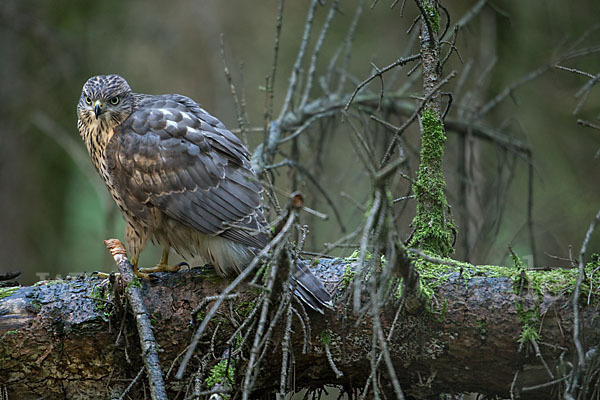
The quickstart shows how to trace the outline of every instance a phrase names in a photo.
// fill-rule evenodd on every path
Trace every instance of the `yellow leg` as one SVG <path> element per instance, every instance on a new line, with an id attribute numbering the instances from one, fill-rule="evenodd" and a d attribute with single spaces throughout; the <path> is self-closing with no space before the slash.
<path id="1" fill-rule="evenodd" d="M 138 268 L 139 257 L 134 257 L 131 261 L 133 268 L 134 273 L 138 278 L 147 280 L 150 279 L 150 276 L 141 269 Z"/>
<path id="2" fill-rule="evenodd" d="M 151 278 L 149 274 L 157 272 L 176 272 L 180 270 L 183 265 L 188 265 L 184 262 L 176 265 L 168 265 L 169 251 L 171 249 L 167 248 L 163 248 L 161 258 L 159 264 L 152 268 L 138 268 L 139 257 L 135 257 L 131 259 L 131 265 L 132 263 L 134 273 L 138 278 L 147 280 Z M 94 274 L 103 279 L 108 279 L 110 275 L 106 273 L 102 272 L 95 272 Z M 117 277 L 120 274 L 116 273 Z"/>
<path id="3" fill-rule="evenodd" d="M 165 246 L 162 251 L 160 262 L 155 267 L 151 268 L 143 268 L 139 270 L 140 273 L 147 274 L 157 272 L 178 272 L 181 268 L 181 264 L 175 265 L 169 265 L 168 261 L 170 248 Z"/>

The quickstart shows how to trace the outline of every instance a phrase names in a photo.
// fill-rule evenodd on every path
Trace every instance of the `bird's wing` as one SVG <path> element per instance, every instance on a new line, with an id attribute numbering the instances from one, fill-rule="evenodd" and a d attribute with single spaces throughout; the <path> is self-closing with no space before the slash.
<path id="1" fill-rule="evenodd" d="M 268 242 L 266 234 L 258 232 L 266 226 L 261 207 L 261 193 L 263 189 L 250 167 L 248 152 L 236 136 L 231 133 L 219 120 L 210 115 L 191 99 L 179 95 L 145 96 L 140 95 L 136 109 L 116 130 L 106 150 L 109 171 L 114 182 L 130 198 L 134 198 L 142 204 L 159 208 L 165 214 L 181 223 L 206 234 L 220 235 L 248 246 L 261 248 Z"/>

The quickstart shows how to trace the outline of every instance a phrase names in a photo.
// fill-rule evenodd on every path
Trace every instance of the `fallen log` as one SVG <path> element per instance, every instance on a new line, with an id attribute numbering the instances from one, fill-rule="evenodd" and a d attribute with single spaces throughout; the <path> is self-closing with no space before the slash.
<path id="1" fill-rule="evenodd" d="M 421 289 L 428 299 L 427 310 L 413 314 L 399 309 L 398 300 L 389 301 L 379 315 L 383 329 L 387 334 L 398 315 L 388 347 L 397 377 L 406 395 L 421 398 L 442 392 L 475 392 L 509 397 L 511 390 L 522 398 L 542 399 L 559 389 L 575 358 L 572 330 L 571 283 L 576 270 L 537 272 L 512 270 L 508 268 L 437 265 L 422 262 L 415 264 L 421 275 Z M 142 364 L 136 329 L 119 293 L 119 284 L 91 276 L 79 276 L 67 280 L 45 281 L 29 287 L 0 288 L 0 392 L 12 399 L 95 399 L 118 398 L 139 372 Z M 335 293 L 336 310 L 322 315 L 311 312 L 308 326 L 302 326 L 298 318 L 293 321 L 290 342 L 293 354 L 292 373 L 288 374 L 290 388 L 314 388 L 326 385 L 342 386 L 347 391 L 361 391 L 370 373 L 372 340 L 372 321 L 368 315 L 354 316 L 343 295 L 349 279 L 349 260 L 322 260 L 314 272 Z M 160 360 L 170 398 L 184 398 L 189 381 L 173 379 L 179 359 L 193 335 L 201 312 L 190 314 L 206 297 L 218 295 L 228 284 L 208 270 L 194 269 L 173 273 L 159 273 L 153 281 L 139 283 L 160 349 Z M 188 376 L 203 368 L 207 370 L 219 362 L 226 341 L 238 323 L 251 312 L 257 289 L 246 285 L 239 288 L 239 296 L 225 303 L 196 351 L 197 356 L 188 370 Z M 600 343 L 598 278 L 588 276 L 580 300 L 581 337 L 585 349 L 592 349 Z M 279 325 L 253 391 L 257 397 L 279 389 L 283 327 Z M 148 388 L 144 379 L 139 379 L 128 395 L 140 399 Z M 380 368 L 380 383 L 383 391 L 392 390 L 385 368 Z"/>

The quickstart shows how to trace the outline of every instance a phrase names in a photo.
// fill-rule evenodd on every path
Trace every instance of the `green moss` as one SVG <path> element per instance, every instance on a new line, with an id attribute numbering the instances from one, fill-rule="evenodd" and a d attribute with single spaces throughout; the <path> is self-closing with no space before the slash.
<path id="1" fill-rule="evenodd" d="M 399 283 L 397 291 L 395 295 L 396 299 L 400 299 L 402 296 L 402 289 L 403 285 Z"/>
<path id="2" fill-rule="evenodd" d="M 521 346 L 527 343 L 531 340 L 536 340 L 540 338 L 539 331 L 541 317 L 540 316 L 539 301 L 532 309 L 526 310 L 522 301 L 518 301 L 516 304 L 516 309 L 522 324 L 522 330 L 518 341 Z"/>
<path id="3" fill-rule="evenodd" d="M 538 326 L 536 325 L 540 324 L 536 322 L 535 324 L 528 324 L 524 325 L 523 329 L 518 341 L 520 345 L 527 343 L 531 340 L 535 340 L 539 339 Z"/>
<path id="4" fill-rule="evenodd" d="M 0 338 L 1 342 L 9 338 L 8 337 L 12 335 L 16 335 L 20 333 L 19 332 L 18 330 L 8 330 L 10 331 L 6 331 Z"/>
<path id="5" fill-rule="evenodd" d="M 466 285 L 473 277 L 486 277 L 491 278 L 504 277 L 512 280 L 513 292 L 516 296 L 515 301 L 515 307 L 522 324 L 522 330 L 518 342 L 522 344 L 532 339 L 539 339 L 541 315 L 540 305 L 544 295 L 549 294 L 560 296 L 567 296 L 572 294 L 579 274 L 578 269 L 553 269 L 549 271 L 537 270 L 527 270 L 518 257 L 513 256 L 513 266 L 477 266 L 467 263 L 455 261 L 448 258 L 438 258 L 439 262 L 426 261 L 421 258 L 415 258 L 413 262 L 420 276 L 420 284 L 422 295 L 427 299 L 426 308 L 440 319 L 444 316 L 444 303 L 435 302 L 435 294 L 438 288 L 452 277 L 460 276 Z M 590 285 L 593 289 L 600 287 L 600 274 L 592 272 L 600 265 L 599 261 L 589 262 L 585 269 L 587 278 L 581 283 L 581 299 L 590 299 L 591 304 L 600 304 L 600 291 L 595 290 L 590 294 Z M 534 304 L 528 307 L 523 297 L 524 293 L 532 293 L 534 297 Z M 479 330 L 484 331 L 483 324 Z M 487 326 L 484 333 L 487 334 Z"/>
<path id="6" fill-rule="evenodd" d="M 211 369 L 208 377 L 205 381 L 206 385 L 209 389 L 214 387 L 215 385 L 219 384 L 228 385 L 226 384 L 232 385 L 236 382 L 234 380 L 235 370 L 234 365 L 225 358 L 218 363 Z M 229 395 L 224 395 L 223 394 L 224 398 L 229 398 Z"/>
<path id="7" fill-rule="evenodd" d="M 323 331 L 322 331 L 320 335 L 320 339 L 321 343 L 325 345 L 329 345 L 331 342 L 331 331 L 327 329 Z"/>
<path id="8" fill-rule="evenodd" d="M 439 13 L 437 9 L 434 4 L 429 4 L 428 2 L 424 2 L 424 8 L 431 26 L 435 33 L 439 32 L 440 24 L 440 18 Z"/>
<path id="9" fill-rule="evenodd" d="M 101 285 L 94 285 L 90 292 L 90 297 L 96 300 L 94 304 L 94 310 L 103 314 L 105 321 L 112 317 L 114 310 L 114 306 L 110 302 L 110 290 L 104 290 Z"/>
<path id="10" fill-rule="evenodd" d="M 439 310 L 433 306 L 435 302 L 435 293 L 438 288 L 450 278 L 450 276 L 460 273 L 460 265 L 455 267 L 437 263 L 426 261 L 419 257 L 419 258 L 414 259 L 414 264 L 419 274 L 420 283 L 419 284 L 422 296 L 426 299 L 425 304 L 427 311 L 437 314 L 439 318 L 444 319 L 447 308 L 447 304 L 443 302 Z"/>
<path id="11" fill-rule="evenodd" d="M 127 284 L 127 289 L 131 288 L 132 287 L 136 287 L 141 288 L 142 286 L 140 279 L 136 276 L 134 276 L 132 280 Z"/>
<path id="12" fill-rule="evenodd" d="M 42 304 L 41 303 L 37 298 L 33 298 L 30 302 L 30 304 L 36 311 L 41 309 Z"/>
<path id="13" fill-rule="evenodd" d="M 413 185 L 413 189 L 417 203 L 417 211 L 413 223 L 415 231 L 409 247 L 420 247 L 426 251 L 446 257 L 454 251 L 452 244 L 456 231 L 444 191 L 446 185 L 442 168 L 442 163 L 444 151 L 445 135 L 443 125 L 437 113 L 427 107 L 423 111 L 421 120 L 423 129 L 422 136 L 419 171 L 417 180 Z"/>
<path id="14" fill-rule="evenodd" d="M 270 263 L 264 263 L 266 264 L 262 264 L 258 269 L 255 274 L 258 277 L 263 276 L 267 276 L 268 274 L 268 269 L 270 265 Z"/>
<path id="15" fill-rule="evenodd" d="M 252 312 L 256 305 L 255 301 L 241 301 L 237 307 L 237 312 L 240 316 L 245 317 L 247 317 Z"/>
<path id="16" fill-rule="evenodd" d="M 544 291 L 542 287 L 542 279 L 532 280 L 529 275 L 524 263 L 520 259 L 517 254 L 511 251 L 512 255 L 514 270 L 519 272 L 513 279 L 513 292 L 518 296 L 515 301 L 515 307 L 519 316 L 522 326 L 521 334 L 518 340 L 520 348 L 531 340 L 538 340 L 539 336 L 541 316 L 540 305 L 543 299 L 543 295 Z M 533 308 L 525 309 L 525 304 L 521 295 L 527 290 L 532 290 L 537 296 Z"/>
<path id="17" fill-rule="evenodd" d="M 242 346 L 243 342 L 243 337 L 242 335 L 238 333 L 235 337 L 236 343 L 234 349 L 238 349 Z"/>
<path id="18" fill-rule="evenodd" d="M 5 287 L 7 288 L 0 287 L 0 299 L 2 299 L 10 296 L 16 292 L 19 288 L 20 287 Z"/>
<path id="19" fill-rule="evenodd" d="M 352 281 L 354 277 L 355 272 L 353 268 L 352 269 L 350 264 L 348 264 L 345 269 L 342 279 L 342 284 L 344 288 L 349 286 Z"/>

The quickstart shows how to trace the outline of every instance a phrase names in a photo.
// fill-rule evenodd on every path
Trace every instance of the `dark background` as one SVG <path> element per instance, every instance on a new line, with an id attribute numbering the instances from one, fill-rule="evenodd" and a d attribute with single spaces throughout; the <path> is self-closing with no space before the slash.
<path id="1" fill-rule="evenodd" d="M 277 6 L 276 1 L 101 1 L 97 2 L 4 0 L 0 5 L 0 271 L 22 270 L 21 283 L 29 284 L 43 277 L 114 268 L 102 241 L 110 237 L 125 237 L 121 218 L 88 157 L 76 127 L 76 106 L 84 81 L 95 74 L 118 73 L 127 79 L 134 91 L 146 93 L 181 93 L 193 98 L 232 129 L 237 128 L 234 103 L 223 70 L 219 47 L 223 33 L 227 60 L 239 92 L 244 90 L 251 126 L 263 126 L 264 94 L 261 88 L 271 68 Z M 576 117 L 572 113 L 579 99 L 574 95 L 589 79 L 557 69 L 553 69 L 522 87 L 484 118 L 484 124 L 506 130 L 531 146 L 535 167 L 533 212 L 538 264 L 564 265 L 568 263 L 551 259 L 544 252 L 567 257 L 570 244 L 577 253 L 587 228 L 600 205 L 599 162 L 595 156 L 600 144 L 600 132 L 576 124 L 577 117 L 597 121 L 600 103 L 597 87 Z M 600 3 L 595 0 L 574 3 L 565 1 L 526 2 L 514 0 L 488 7 L 458 35 L 457 46 L 464 62 L 472 65 L 463 90 L 482 103 L 542 64 L 546 64 L 598 23 Z M 528 262 L 532 253 L 526 227 L 528 166 L 524 160 L 517 158 L 512 182 L 498 199 L 496 175 L 499 166 L 509 161 L 501 150 L 487 143 L 472 142 L 471 175 L 475 207 L 468 207 L 473 227 L 499 214 L 485 208 L 498 201 L 505 205 L 500 222 L 481 234 L 471 229 L 469 260 L 475 263 L 506 263 L 509 244 Z M 382 68 L 404 54 L 409 38 L 406 32 L 418 12 L 410 1 L 401 17 L 399 6 L 390 10 L 390 2 L 381 0 L 373 9 L 366 7 L 357 30 L 349 70 L 353 79 L 347 84 L 346 93 L 372 72 L 371 61 Z M 350 231 L 363 222 L 364 213 L 339 194 L 344 191 L 363 204 L 368 201 L 369 183 L 348 141 L 348 127 L 341 123 L 325 139 L 327 145 L 320 156 L 319 180 L 339 207 L 345 225 Z M 283 101 L 292 64 L 296 56 L 308 6 L 305 1 L 288 1 L 285 5 L 275 92 L 276 116 Z M 327 222 L 306 218 L 311 230 L 307 247 L 316 251 L 342 234 L 330 208 L 309 183 L 303 183 L 308 205 L 331 216 Z M 335 19 L 322 51 L 317 77 L 325 72 L 330 59 L 342 42 L 354 14 L 356 1 L 341 1 L 342 13 Z M 449 200 L 455 210 L 463 200 L 457 193 L 459 178 L 456 173 L 457 137 L 450 132 L 445 162 Z M 318 125 L 300 139 L 301 158 L 308 165 L 315 162 Z M 597 53 L 562 63 L 597 75 L 600 59 Z M 474 2 L 454 1 L 447 4 L 454 23 Z M 414 211 L 413 200 L 397 223 L 406 234 Z M 413 126 L 405 135 L 410 148 L 418 152 L 418 128 Z M 598 29 L 584 38 L 578 48 L 599 46 Z M 318 8 L 313 45 L 330 3 Z M 454 54 L 443 73 L 466 68 Z M 154 264 L 158 259 L 156 250 L 143 252 L 142 264 Z M 251 152 L 262 139 L 262 133 L 249 133 L 247 139 Z M 278 173 L 276 185 L 287 191 L 287 173 Z M 590 253 L 600 248 L 600 237 L 591 241 Z M 379 83 L 376 79 L 367 89 L 379 92 Z M 465 251 L 459 247 L 455 257 L 465 258 Z M 320 96 L 318 84 L 311 97 Z M 351 248 L 335 254 L 350 254 Z M 455 88 L 456 78 L 447 89 Z M 405 80 L 407 69 L 399 77 Z"/>

